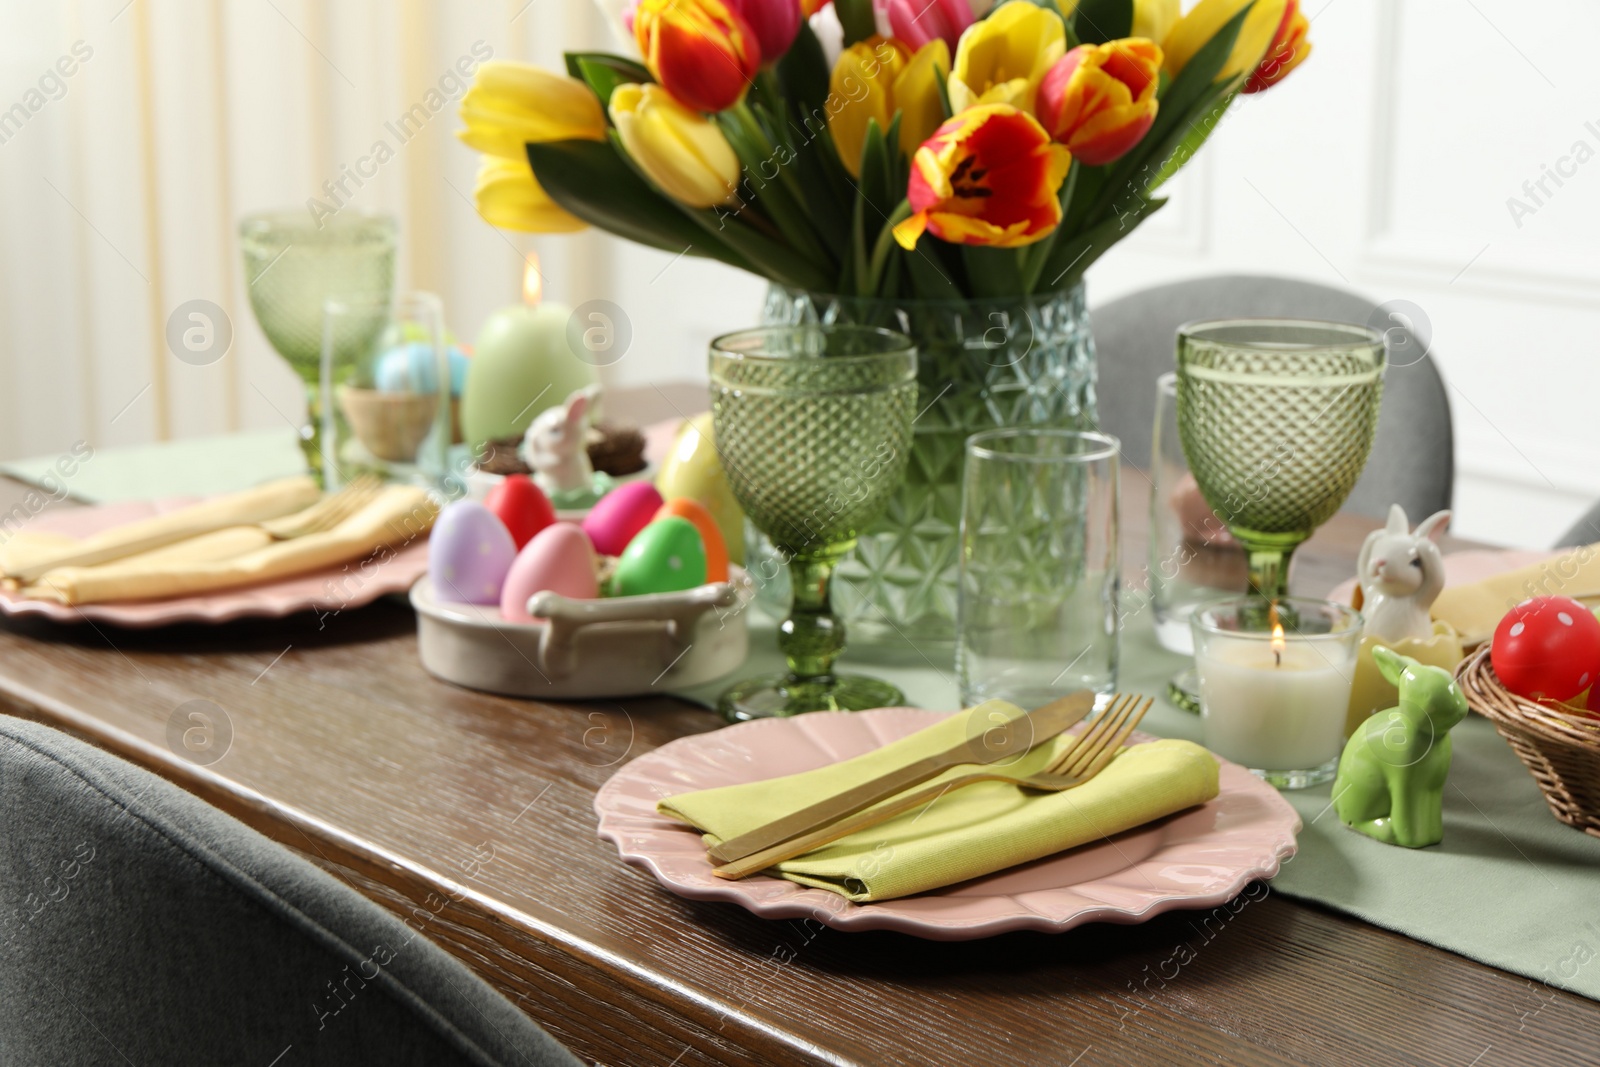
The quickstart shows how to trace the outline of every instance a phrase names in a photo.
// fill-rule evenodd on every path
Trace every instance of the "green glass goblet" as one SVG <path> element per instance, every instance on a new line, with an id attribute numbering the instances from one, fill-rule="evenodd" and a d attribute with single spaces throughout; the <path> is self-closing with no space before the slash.
<path id="1" fill-rule="evenodd" d="M 711 344 L 710 369 L 714 437 L 732 492 L 752 522 L 767 535 L 788 564 L 794 592 L 791 613 L 779 628 L 778 644 L 787 661 L 787 673 L 739 682 L 722 696 L 718 709 L 731 721 L 823 710 L 859 710 L 902 703 L 904 695 L 886 681 L 834 673 L 833 665 L 845 646 L 844 624 L 830 609 L 830 583 L 835 566 L 852 550 L 861 531 L 882 513 L 905 474 L 917 398 L 915 345 L 905 335 L 874 327 L 808 325 L 758 329 L 722 336 Z"/>
<path id="2" fill-rule="evenodd" d="M 1381 400 L 1385 355 L 1384 336 L 1366 326 L 1309 320 L 1237 319 L 1189 323 L 1179 328 L 1177 339 L 1177 421 L 1183 450 L 1203 497 L 1248 553 L 1250 590 L 1269 601 L 1287 596 L 1287 571 L 1292 552 L 1343 505 L 1363 470 L 1373 443 Z"/>
<path id="3" fill-rule="evenodd" d="M 324 393 L 322 362 L 324 343 L 324 309 L 326 301 L 387 299 L 394 287 L 397 225 L 392 216 L 347 209 L 320 221 L 301 209 L 291 209 L 247 215 L 240 221 L 240 238 L 248 295 L 259 325 L 270 343 L 301 379 L 306 391 L 308 414 L 299 436 L 309 473 L 324 485 L 323 416 L 342 421 L 343 415 Z M 350 337 L 347 347 L 352 353 L 365 348 L 387 320 L 381 316 L 373 319 L 371 337 Z"/>

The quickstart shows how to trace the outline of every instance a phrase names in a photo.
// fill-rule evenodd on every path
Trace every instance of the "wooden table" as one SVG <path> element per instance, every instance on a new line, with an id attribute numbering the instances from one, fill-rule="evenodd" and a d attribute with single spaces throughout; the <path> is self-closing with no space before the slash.
<path id="1" fill-rule="evenodd" d="M 1455 1067 L 1596 1062 L 1600 1006 L 1326 910 L 1266 894 L 1217 931 L 1178 911 L 1137 926 L 1094 925 L 1056 936 L 1018 933 L 978 942 L 939 945 L 889 933 L 839 934 L 811 923 L 762 921 L 731 905 L 690 902 L 667 893 L 596 837 L 591 798 L 616 765 L 674 738 L 720 727 L 712 713 L 663 697 L 560 706 L 501 699 L 439 684 L 420 668 L 410 609 L 386 602 L 340 615 L 137 632 L 13 621 L 0 626 L 0 708 L 71 731 L 160 773 L 229 812 L 420 925 L 582 1056 L 609 1065 L 790 1064 L 1437 1064 Z M 1370 520 L 1342 514 L 1301 551 L 1296 587 L 1316 593 L 1348 575 Z M 169 718 L 192 699 L 214 701 L 232 727 L 231 748 L 212 766 L 192 765 L 166 744 Z M 1124 543 L 1130 559 L 1143 559 L 1142 531 L 1131 528 Z M 0 513 L 21 496 L 21 486 L 0 480 Z M 1125 524 L 1140 525 L 1143 505 L 1124 508 Z M 1195 957 L 1179 969 L 1171 961 L 1183 944 Z"/>

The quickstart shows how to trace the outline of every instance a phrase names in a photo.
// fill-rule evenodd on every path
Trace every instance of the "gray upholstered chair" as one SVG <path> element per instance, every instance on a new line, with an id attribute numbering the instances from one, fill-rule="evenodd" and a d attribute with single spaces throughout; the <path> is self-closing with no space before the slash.
<path id="1" fill-rule="evenodd" d="M 1600 503 L 1596 503 L 1589 511 L 1564 533 L 1554 546 L 1558 548 L 1582 546 L 1600 541 Z"/>
<path id="2" fill-rule="evenodd" d="M 1265 276 L 1217 276 L 1161 285 L 1111 301 L 1091 311 L 1099 365 L 1098 408 L 1102 427 L 1122 439 L 1126 462 L 1148 468 L 1157 376 L 1174 368 L 1176 328 L 1190 320 L 1235 317 L 1291 317 L 1370 323 L 1377 306 L 1368 299 L 1322 284 Z M 1345 507 L 1363 514 L 1383 518 L 1392 503 L 1400 502 L 1413 522 L 1450 505 L 1453 492 L 1453 432 L 1447 393 L 1434 361 L 1403 325 L 1386 316 L 1379 328 L 1393 331 L 1377 438 L 1370 460 Z"/>
<path id="3" fill-rule="evenodd" d="M 247 827 L 152 774 L 39 724 L 0 716 L 0 1063 L 23 1065 L 124 1064 L 270 1064 L 577 1065 L 576 1059 L 513 1005 L 449 955 L 380 907 Z"/>

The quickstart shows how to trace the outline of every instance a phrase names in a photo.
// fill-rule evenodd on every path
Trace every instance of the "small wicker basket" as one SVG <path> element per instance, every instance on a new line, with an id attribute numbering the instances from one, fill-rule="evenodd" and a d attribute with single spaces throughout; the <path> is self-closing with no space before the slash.
<path id="1" fill-rule="evenodd" d="M 1600 838 L 1600 721 L 1511 694 L 1499 681 L 1490 662 L 1488 644 L 1461 662 L 1457 670 L 1457 681 L 1470 706 L 1491 721 L 1533 775 L 1554 815 L 1563 822 Z"/>

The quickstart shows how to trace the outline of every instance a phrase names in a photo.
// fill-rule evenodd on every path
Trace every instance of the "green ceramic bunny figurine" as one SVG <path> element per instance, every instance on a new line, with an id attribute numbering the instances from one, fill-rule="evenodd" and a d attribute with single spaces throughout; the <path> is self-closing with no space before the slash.
<path id="1" fill-rule="evenodd" d="M 1400 706 L 1371 714 L 1349 739 L 1341 757 L 1333 789 L 1334 806 L 1344 824 L 1382 842 L 1415 848 L 1437 844 L 1443 838 L 1442 793 L 1453 755 L 1449 731 L 1467 715 L 1467 704 L 1450 673 L 1379 646 L 1372 653 L 1382 675 L 1398 688 Z"/>

